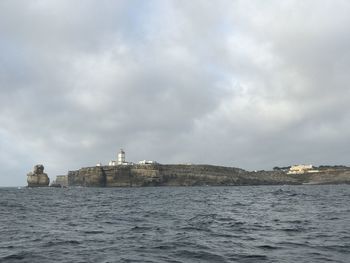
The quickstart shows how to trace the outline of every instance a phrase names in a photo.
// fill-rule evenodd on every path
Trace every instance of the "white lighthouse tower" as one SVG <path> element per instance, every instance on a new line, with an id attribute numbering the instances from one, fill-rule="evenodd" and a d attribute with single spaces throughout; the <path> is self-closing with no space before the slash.
<path id="1" fill-rule="evenodd" d="M 125 153 L 122 148 L 121 150 L 120 148 L 120 151 L 117 156 L 117 164 L 120 165 L 124 164 L 125 162 Z"/>

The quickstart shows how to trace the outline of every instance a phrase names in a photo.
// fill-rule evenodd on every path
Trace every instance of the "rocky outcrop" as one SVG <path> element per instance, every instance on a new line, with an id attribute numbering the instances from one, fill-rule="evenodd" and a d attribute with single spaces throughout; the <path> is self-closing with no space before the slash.
<path id="1" fill-rule="evenodd" d="M 350 168 L 343 168 L 321 169 L 318 173 L 292 174 L 287 174 L 286 171 L 279 170 L 269 171 L 258 171 L 252 172 L 237 168 L 208 165 L 173 165 L 151 164 L 146 164 L 142 165 L 128 165 L 88 167 L 68 172 L 68 186 L 107 187 L 131 187 L 154 186 L 199 186 L 203 185 L 214 186 L 255 185 L 274 185 L 315 184 L 338 184 L 342 183 L 350 184 Z"/>
<path id="2" fill-rule="evenodd" d="M 27 179 L 28 187 L 45 187 L 49 185 L 50 181 L 48 176 L 45 172 L 44 174 L 44 166 L 41 164 L 39 164 L 34 166 L 33 171 L 28 173 L 27 175 Z"/>
<path id="3" fill-rule="evenodd" d="M 333 168 L 331 169 L 320 169 L 318 173 L 316 173 L 308 174 L 304 175 L 308 181 L 304 184 L 350 184 L 350 168 Z"/>
<path id="4" fill-rule="evenodd" d="M 68 186 L 68 179 L 67 175 L 57 175 L 56 178 L 55 182 L 56 184 L 62 186 L 60 187 L 64 187 Z"/>

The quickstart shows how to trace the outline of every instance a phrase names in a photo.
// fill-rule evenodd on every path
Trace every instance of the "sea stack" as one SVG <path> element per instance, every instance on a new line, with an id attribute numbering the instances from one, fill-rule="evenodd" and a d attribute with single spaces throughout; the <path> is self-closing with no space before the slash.
<path id="1" fill-rule="evenodd" d="M 48 176 L 45 172 L 44 174 L 44 166 L 41 164 L 39 164 L 34 166 L 33 171 L 28 173 L 27 175 L 27 179 L 28 187 L 46 187 L 48 186 L 50 181 Z"/>

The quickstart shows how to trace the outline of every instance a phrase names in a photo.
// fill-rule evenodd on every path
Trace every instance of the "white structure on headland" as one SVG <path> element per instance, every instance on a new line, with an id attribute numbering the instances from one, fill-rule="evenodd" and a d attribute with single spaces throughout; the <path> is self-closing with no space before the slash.
<path id="1" fill-rule="evenodd" d="M 125 159 L 125 151 L 122 149 L 120 149 L 120 151 L 117 155 L 117 160 L 111 160 L 108 165 L 110 166 L 127 165 L 132 165 L 136 164 L 132 162 L 127 162 Z M 142 160 L 137 163 L 141 165 L 152 164 L 157 164 L 157 162 L 152 160 Z"/>
<path id="2" fill-rule="evenodd" d="M 298 174 L 311 173 L 315 173 L 320 171 L 313 169 L 313 165 L 309 164 L 311 165 L 295 165 L 291 166 L 287 174 Z"/>
<path id="3" fill-rule="evenodd" d="M 120 151 L 117 156 L 117 164 L 120 165 L 124 164 L 125 162 L 125 153 L 123 149 L 120 149 Z"/>
<path id="4" fill-rule="evenodd" d="M 115 166 L 116 165 L 116 161 L 110 161 L 109 164 L 109 166 Z"/>
<path id="5" fill-rule="evenodd" d="M 110 166 L 123 165 L 132 165 L 133 163 L 126 162 L 125 159 L 125 153 L 123 149 L 120 149 L 120 151 L 117 155 L 117 160 L 111 160 L 108 165 Z"/>

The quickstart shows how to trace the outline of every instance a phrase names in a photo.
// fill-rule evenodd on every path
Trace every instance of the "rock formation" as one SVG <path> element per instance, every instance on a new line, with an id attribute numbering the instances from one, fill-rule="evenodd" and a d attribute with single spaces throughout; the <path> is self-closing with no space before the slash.
<path id="1" fill-rule="evenodd" d="M 176 165 L 151 164 L 147 165 L 127 165 L 109 166 L 87 167 L 74 171 L 68 172 L 68 186 L 75 186 L 100 187 L 131 187 L 154 186 L 198 186 L 205 185 L 218 186 L 241 185 L 248 185 L 301 184 L 298 180 L 281 172 L 249 172 L 239 168 L 215 166 L 211 165 L 185 165 L 180 164 Z"/>
<path id="2" fill-rule="evenodd" d="M 27 179 L 28 187 L 44 187 L 48 186 L 50 181 L 48 176 L 45 172 L 44 174 L 44 166 L 41 164 L 39 164 L 34 166 L 33 171 L 28 173 L 27 175 Z"/>
<path id="3" fill-rule="evenodd" d="M 256 171 L 252 172 L 237 168 L 208 165 L 181 165 L 146 164 L 144 165 L 128 165 L 106 166 L 87 167 L 74 171 L 68 171 L 68 186 L 105 187 L 131 187 L 154 186 L 208 186 L 259 185 L 280 185 L 309 184 L 338 184 L 342 183 L 350 184 L 350 167 L 338 167 L 330 169 L 323 169 L 319 168 L 317 173 L 293 174 L 289 174 L 281 170 L 269 171 Z"/>

